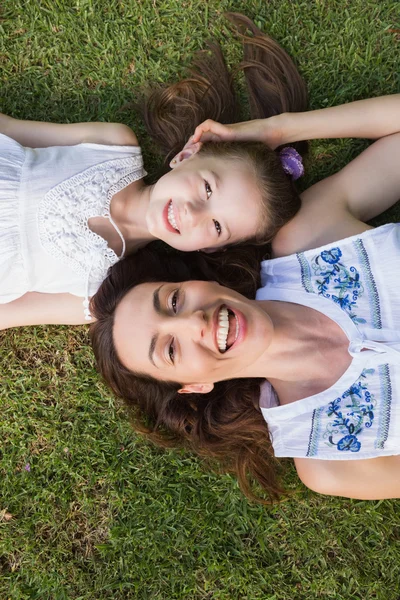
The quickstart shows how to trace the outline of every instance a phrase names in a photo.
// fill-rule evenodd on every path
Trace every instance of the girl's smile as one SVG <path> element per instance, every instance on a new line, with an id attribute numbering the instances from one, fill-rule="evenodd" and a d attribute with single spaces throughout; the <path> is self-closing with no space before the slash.
<path id="1" fill-rule="evenodd" d="M 148 230 L 151 235 L 162 240 L 174 248 L 185 251 L 204 249 L 216 249 L 254 237 L 260 228 L 261 220 L 261 195 L 252 172 L 246 163 L 231 159 L 213 158 L 196 154 L 182 161 L 168 173 L 159 179 L 150 189 L 146 220 Z"/>
<path id="2" fill-rule="evenodd" d="M 172 200 L 168 201 L 164 210 L 164 218 L 166 218 L 166 224 L 168 229 L 175 233 L 180 234 L 180 221 L 179 216 L 175 208 Z"/>

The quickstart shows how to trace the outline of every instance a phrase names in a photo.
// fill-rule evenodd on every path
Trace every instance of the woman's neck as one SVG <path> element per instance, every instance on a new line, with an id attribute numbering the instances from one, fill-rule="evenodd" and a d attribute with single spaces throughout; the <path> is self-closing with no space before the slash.
<path id="1" fill-rule="evenodd" d="M 341 328 L 332 320 L 316 310 L 297 304 L 278 301 L 262 301 L 262 306 L 271 318 L 273 325 L 273 335 L 272 340 L 265 352 L 253 366 L 254 372 L 252 376 L 268 378 L 278 392 L 297 387 L 322 391 L 334 383 L 344 372 L 352 361 L 348 351 L 348 338 Z M 305 395 L 300 392 L 299 398 Z"/>

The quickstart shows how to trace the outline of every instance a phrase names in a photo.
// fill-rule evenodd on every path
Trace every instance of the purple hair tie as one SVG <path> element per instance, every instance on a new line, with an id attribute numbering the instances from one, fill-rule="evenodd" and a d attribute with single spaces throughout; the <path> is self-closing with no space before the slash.
<path id="1" fill-rule="evenodd" d="M 291 176 L 294 181 L 301 177 L 304 173 L 304 168 L 301 155 L 292 147 L 289 146 L 284 148 L 280 151 L 279 155 L 283 169 L 287 174 Z"/>

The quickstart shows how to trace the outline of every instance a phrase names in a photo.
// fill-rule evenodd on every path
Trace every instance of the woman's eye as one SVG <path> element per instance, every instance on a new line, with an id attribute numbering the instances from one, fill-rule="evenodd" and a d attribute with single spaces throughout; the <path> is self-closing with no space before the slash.
<path id="1" fill-rule="evenodd" d="M 173 365 L 174 363 L 175 352 L 174 349 L 173 340 L 172 340 L 169 346 L 168 351 L 169 357 L 172 363 Z"/>
<path id="2" fill-rule="evenodd" d="M 179 291 L 177 290 L 175 290 L 172 295 L 171 300 L 171 304 L 172 310 L 174 313 L 175 315 L 177 312 L 178 303 L 179 297 Z"/>
<path id="3" fill-rule="evenodd" d="M 215 220 L 213 220 L 215 228 L 217 232 L 217 233 L 219 237 L 222 231 L 222 228 L 219 222 Z"/>
<path id="4" fill-rule="evenodd" d="M 205 179 L 205 187 L 207 199 L 209 199 L 212 193 L 212 189 L 209 183 Z"/>

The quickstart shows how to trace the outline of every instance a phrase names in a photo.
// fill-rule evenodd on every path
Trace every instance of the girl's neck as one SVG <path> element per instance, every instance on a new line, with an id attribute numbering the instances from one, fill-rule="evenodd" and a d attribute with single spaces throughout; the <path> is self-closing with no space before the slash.
<path id="1" fill-rule="evenodd" d="M 157 239 L 149 233 L 146 220 L 146 215 L 149 203 L 151 186 L 146 185 L 142 179 L 129 185 L 115 195 L 112 199 L 110 208 L 111 216 L 114 221 L 120 230 L 126 242 L 126 252 L 129 253 L 148 243 Z"/>

